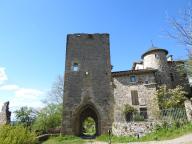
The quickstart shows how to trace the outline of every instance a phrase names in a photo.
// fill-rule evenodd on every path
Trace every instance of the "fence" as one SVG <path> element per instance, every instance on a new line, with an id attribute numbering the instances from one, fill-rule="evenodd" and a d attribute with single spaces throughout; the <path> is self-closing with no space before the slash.
<path id="1" fill-rule="evenodd" d="M 159 111 L 158 114 L 159 115 L 158 118 L 159 120 L 166 121 L 170 123 L 176 121 L 187 121 L 187 117 L 185 108 L 171 108 L 169 109 L 164 109 Z M 139 111 L 135 113 L 133 113 L 129 112 L 125 114 L 123 113 L 119 114 L 116 118 L 116 121 L 121 122 L 132 122 L 145 121 L 149 121 L 151 120 L 147 117 L 150 117 L 150 113 L 149 113 L 146 111 Z"/>
<path id="2" fill-rule="evenodd" d="M 187 117 L 185 108 L 171 108 L 169 109 L 165 109 L 160 111 L 160 120 L 166 121 L 172 123 L 170 122 L 179 121 L 187 121 Z"/>

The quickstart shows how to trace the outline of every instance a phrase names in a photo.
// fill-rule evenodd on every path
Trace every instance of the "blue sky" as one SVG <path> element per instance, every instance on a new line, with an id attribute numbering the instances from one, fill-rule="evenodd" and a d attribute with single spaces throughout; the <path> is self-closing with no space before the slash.
<path id="1" fill-rule="evenodd" d="M 185 48 L 167 37 L 164 31 L 169 29 L 167 16 L 174 17 L 178 17 L 181 11 L 188 6 L 189 0 L 135 0 L 53 0 L 16 0 L 11 0 L 0 1 L 0 103 L 10 100 L 10 106 L 12 110 L 24 105 L 36 107 L 42 107 L 41 99 L 44 99 L 52 84 L 58 75 L 63 75 L 64 69 L 66 41 L 66 35 L 69 33 L 110 33 L 111 61 L 114 67 L 114 71 L 130 69 L 134 61 L 140 60 L 141 54 L 151 47 L 151 39 L 155 46 L 167 49 L 173 55 L 175 59 L 184 59 L 188 56 Z"/>

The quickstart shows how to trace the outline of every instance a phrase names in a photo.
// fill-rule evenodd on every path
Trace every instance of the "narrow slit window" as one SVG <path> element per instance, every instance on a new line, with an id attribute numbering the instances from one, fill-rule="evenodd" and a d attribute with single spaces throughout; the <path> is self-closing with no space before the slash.
<path id="1" fill-rule="evenodd" d="M 74 63 L 72 69 L 74 71 L 78 71 L 79 69 L 78 63 Z"/>
<path id="2" fill-rule="evenodd" d="M 172 82 L 174 81 L 174 78 L 173 73 L 170 73 L 170 77 Z"/>

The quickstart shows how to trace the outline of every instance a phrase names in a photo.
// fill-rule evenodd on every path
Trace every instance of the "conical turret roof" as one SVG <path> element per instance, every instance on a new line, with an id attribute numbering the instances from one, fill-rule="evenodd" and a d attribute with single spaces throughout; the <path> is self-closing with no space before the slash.
<path id="1" fill-rule="evenodd" d="M 152 46 L 152 47 L 147 50 L 141 57 L 143 59 L 145 55 L 150 54 L 152 52 L 160 51 L 164 51 L 166 54 L 167 56 L 168 52 L 166 49 L 165 49 Z"/>

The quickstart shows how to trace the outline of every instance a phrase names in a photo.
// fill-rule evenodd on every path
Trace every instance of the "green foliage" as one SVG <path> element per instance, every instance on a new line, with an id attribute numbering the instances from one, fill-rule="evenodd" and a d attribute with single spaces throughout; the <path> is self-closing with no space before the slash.
<path id="1" fill-rule="evenodd" d="M 20 123 L 18 124 L 22 124 L 26 127 L 27 127 L 31 126 L 34 121 L 36 117 L 36 113 L 35 110 L 26 106 L 22 107 L 18 110 L 17 110 L 14 112 L 16 116 L 16 120 Z"/>
<path id="2" fill-rule="evenodd" d="M 49 128 L 56 128 L 61 126 L 62 114 L 62 105 L 60 104 L 61 105 L 55 104 L 50 104 L 48 105 L 39 112 L 38 111 L 37 117 L 33 125 L 33 129 L 36 131 L 41 132 L 39 133 L 47 132 Z"/>
<path id="3" fill-rule="evenodd" d="M 125 104 L 123 112 L 124 114 L 131 113 L 136 113 L 137 111 L 138 110 L 128 104 Z"/>
<path id="4" fill-rule="evenodd" d="M 58 137 L 53 137 L 51 138 L 47 141 L 42 144 L 81 144 L 85 143 L 85 141 L 79 137 L 73 136 L 60 136 Z"/>
<path id="5" fill-rule="evenodd" d="M 83 124 L 84 133 L 82 134 L 87 135 L 95 135 L 96 133 L 96 125 L 94 119 L 90 117 L 89 117 L 85 119 L 83 123 Z"/>
<path id="6" fill-rule="evenodd" d="M 145 119 L 143 118 L 145 117 L 139 114 L 140 113 L 135 113 L 133 116 L 133 120 L 136 121 L 144 121 Z"/>
<path id="7" fill-rule="evenodd" d="M 160 128 L 160 129 L 149 134 L 141 138 L 141 141 L 145 141 L 160 140 L 172 139 L 183 135 L 189 133 L 191 133 L 192 131 L 192 123 L 182 124 L 181 122 L 179 125 L 177 121 L 177 124 L 173 124 L 172 126 L 167 124 L 166 124 Z"/>
<path id="8" fill-rule="evenodd" d="M 0 127 L 0 143 L 3 144 L 35 144 L 36 142 L 36 138 L 34 137 L 36 137 L 35 133 L 29 131 L 21 125 L 15 126 L 5 125 Z"/>
<path id="9" fill-rule="evenodd" d="M 183 103 L 186 98 L 187 97 L 185 97 L 187 93 L 184 90 L 182 86 L 177 86 L 176 88 L 172 89 L 166 89 L 166 87 L 164 86 L 162 86 L 157 90 L 156 95 L 157 96 L 159 105 L 161 109 L 166 109 L 170 108 L 183 107 Z"/>

